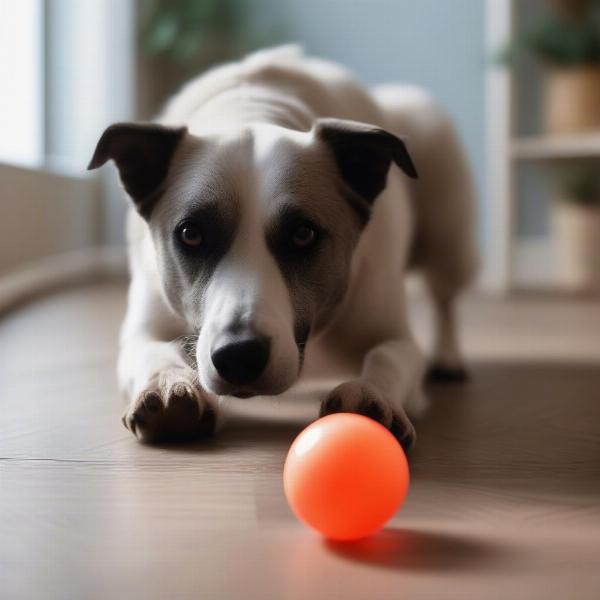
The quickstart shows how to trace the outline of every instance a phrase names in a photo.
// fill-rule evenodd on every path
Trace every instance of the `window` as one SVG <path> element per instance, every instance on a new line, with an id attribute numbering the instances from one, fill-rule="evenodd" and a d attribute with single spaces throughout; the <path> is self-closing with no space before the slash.
<path id="1" fill-rule="evenodd" d="M 36 167 L 43 161 L 44 131 L 44 103 L 43 4 L 42 0 L 0 0 L 0 80 L 2 84 L 2 95 L 0 115 L 0 162 L 4 162 Z"/>

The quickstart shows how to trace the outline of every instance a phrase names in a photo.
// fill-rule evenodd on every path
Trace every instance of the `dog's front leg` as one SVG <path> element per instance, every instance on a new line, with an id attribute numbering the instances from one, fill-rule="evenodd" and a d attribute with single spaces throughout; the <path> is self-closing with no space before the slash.
<path id="1" fill-rule="evenodd" d="M 118 366 L 120 387 L 127 398 L 128 404 L 122 416 L 123 424 L 142 442 L 178 441 L 208 436 L 215 430 L 217 419 L 217 399 L 201 388 L 195 370 L 187 363 L 181 343 L 176 339 L 185 332 L 162 306 L 162 300 L 145 286 L 134 280 L 130 293 L 128 310 L 122 329 Z"/>
<path id="2" fill-rule="evenodd" d="M 321 415 L 339 412 L 353 412 L 366 415 L 382 423 L 392 431 L 406 450 L 414 444 L 416 437 L 415 430 L 407 414 L 416 415 L 424 409 L 425 399 L 422 389 L 422 382 L 425 362 L 421 353 L 411 338 L 388 340 L 372 348 L 365 355 L 360 376 L 356 379 L 342 383 L 330 392 L 321 405 Z"/>

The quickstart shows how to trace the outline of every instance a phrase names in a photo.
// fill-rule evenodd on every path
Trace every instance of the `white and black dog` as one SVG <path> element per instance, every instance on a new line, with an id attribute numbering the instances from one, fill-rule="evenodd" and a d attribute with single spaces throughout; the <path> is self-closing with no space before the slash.
<path id="1" fill-rule="evenodd" d="M 116 124 L 104 131 L 89 166 L 90 170 L 114 159 L 125 190 L 133 203 L 128 226 L 131 276 L 127 314 L 122 328 L 119 367 L 120 383 L 129 400 L 122 422 L 143 442 L 186 439 L 210 434 L 218 423 L 222 398 L 280 395 L 299 379 L 317 372 L 323 356 L 336 357 L 353 373 L 321 399 L 321 414 L 345 411 L 365 414 L 389 426 L 406 448 L 414 442 L 416 432 L 407 415 L 418 414 L 426 404 L 422 388 L 425 361 L 414 340 L 407 319 L 404 285 L 406 271 L 414 266 L 423 272 L 435 306 L 436 338 L 432 362 L 433 374 L 448 379 L 465 374 L 455 335 L 454 300 L 475 273 L 473 189 L 465 159 L 449 119 L 422 90 L 393 84 L 366 90 L 341 66 L 307 57 L 295 46 L 260 51 L 238 62 L 216 68 L 191 82 L 171 100 L 156 124 Z"/>

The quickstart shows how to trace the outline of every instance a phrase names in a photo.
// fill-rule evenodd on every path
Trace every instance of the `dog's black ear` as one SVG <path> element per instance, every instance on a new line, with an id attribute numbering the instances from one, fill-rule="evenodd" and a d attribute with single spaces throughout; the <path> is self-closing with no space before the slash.
<path id="1" fill-rule="evenodd" d="M 121 180 L 126 191 L 132 199 L 141 215 L 148 218 L 167 173 L 170 163 L 176 148 L 187 131 L 185 127 L 174 128 L 153 124 L 118 123 L 108 127 L 101 136 L 87 170 L 96 169 L 112 159 L 118 168 Z"/>
<path id="2" fill-rule="evenodd" d="M 343 178 L 350 187 L 365 200 L 372 203 L 385 187 L 388 172 L 392 161 L 407 175 L 412 178 L 417 178 L 417 172 L 405 144 L 401 139 L 382 129 L 368 124 L 347 120 L 324 118 L 316 121 L 315 134 L 329 145 L 334 154 L 337 165 Z"/>

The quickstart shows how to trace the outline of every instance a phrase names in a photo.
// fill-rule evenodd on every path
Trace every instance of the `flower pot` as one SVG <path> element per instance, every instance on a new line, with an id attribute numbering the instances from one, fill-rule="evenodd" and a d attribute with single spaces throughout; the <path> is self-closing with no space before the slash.
<path id="1" fill-rule="evenodd" d="M 553 226 L 557 249 L 559 284 L 566 289 L 573 291 L 600 291 L 600 206 L 589 206 L 566 200 L 561 200 L 555 203 L 552 216 Z"/>
<path id="2" fill-rule="evenodd" d="M 554 68 L 548 73 L 545 79 L 545 93 L 544 124 L 546 132 L 552 134 L 560 134 L 596 130 L 600 130 L 600 65 L 583 65 L 574 67 Z"/>

